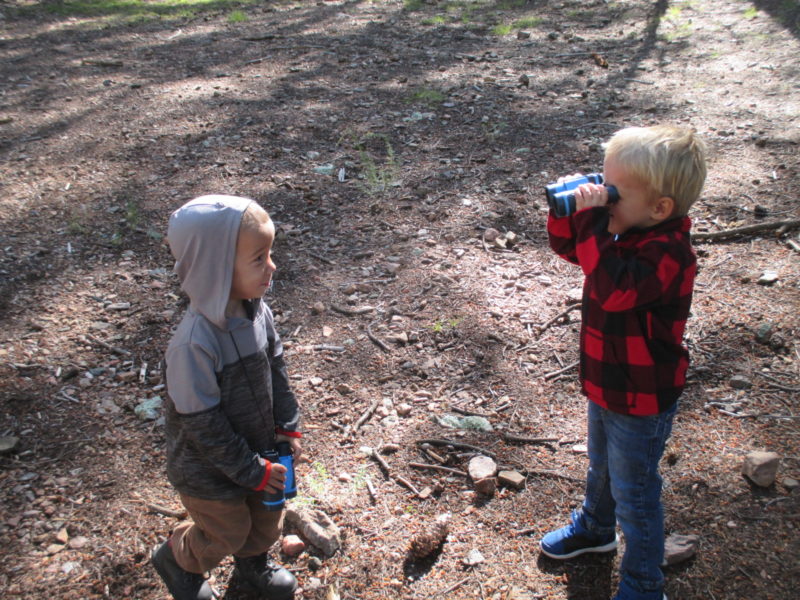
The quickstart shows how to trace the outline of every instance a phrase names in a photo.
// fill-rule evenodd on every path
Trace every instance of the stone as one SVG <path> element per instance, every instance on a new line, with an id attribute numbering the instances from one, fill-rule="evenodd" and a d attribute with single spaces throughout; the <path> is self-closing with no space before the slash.
<path id="1" fill-rule="evenodd" d="M 412 406 L 407 403 L 401 403 L 397 408 L 397 414 L 402 417 L 406 417 L 410 415 L 412 411 Z"/>
<path id="2" fill-rule="evenodd" d="M 68 541 L 69 548 L 74 549 L 81 549 L 87 546 L 89 540 L 84 536 L 77 536 L 73 538 Z"/>
<path id="3" fill-rule="evenodd" d="M 159 396 L 154 396 L 154 397 L 141 401 L 134 409 L 135 414 L 142 420 L 155 420 L 159 418 L 160 414 L 160 410 L 163 404 L 163 399 Z"/>
<path id="4" fill-rule="evenodd" d="M 472 480 L 476 481 L 490 477 L 493 477 L 497 471 L 497 464 L 492 458 L 481 455 L 473 457 L 469 462 L 468 467 L 468 472 Z"/>
<path id="5" fill-rule="evenodd" d="M 699 543 L 699 538 L 695 535 L 690 535 L 672 534 L 666 538 L 664 550 L 664 560 L 661 566 L 673 565 L 687 560 L 691 558 L 696 554 Z"/>
<path id="6" fill-rule="evenodd" d="M 281 543 L 281 549 L 284 554 L 288 556 L 297 556 L 302 553 L 306 546 L 302 539 L 296 535 L 287 535 L 282 538 Z"/>
<path id="7" fill-rule="evenodd" d="M 475 481 L 475 488 L 477 492 L 486 496 L 491 496 L 495 493 L 497 486 L 497 478 L 493 477 L 487 477 Z"/>
<path id="8" fill-rule="evenodd" d="M 773 332 L 773 327 L 771 323 L 763 323 L 756 328 L 755 336 L 756 340 L 760 343 L 765 344 L 769 342 Z"/>
<path id="9" fill-rule="evenodd" d="M 755 451 L 748 454 L 745 459 L 742 468 L 742 473 L 755 484 L 761 487 L 769 487 L 774 483 L 780 460 L 779 454 L 773 452 L 759 451 Z"/>
<path id="10" fill-rule="evenodd" d="M 577 444 L 572 446 L 572 452 L 576 454 L 584 454 L 588 453 L 588 446 L 585 444 Z"/>
<path id="11" fill-rule="evenodd" d="M 336 386 L 336 391 L 343 395 L 353 394 L 354 390 L 352 387 L 345 383 L 341 383 Z"/>
<path id="12" fill-rule="evenodd" d="M 322 561 L 318 557 L 312 556 L 308 560 L 308 568 L 313 571 L 315 571 L 322 567 Z"/>
<path id="13" fill-rule="evenodd" d="M 743 375 L 735 375 L 730 379 L 729 384 L 732 388 L 741 390 L 748 389 L 753 385 L 750 379 Z"/>
<path id="14" fill-rule="evenodd" d="M 763 285 L 771 285 L 778 281 L 779 277 L 777 272 L 770 270 L 765 270 L 761 275 L 757 281 L 758 284 Z"/>
<path id="15" fill-rule="evenodd" d="M 326 309 L 325 305 L 321 302 L 316 302 L 311 307 L 311 313 L 317 315 L 325 313 Z"/>
<path id="16" fill-rule="evenodd" d="M 472 567 L 484 562 L 485 559 L 481 552 L 477 549 L 472 549 L 468 554 L 462 561 L 465 566 Z"/>
<path id="17" fill-rule="evenodd" d="M 517 489 L 523 489 L 525 485 L 526 479 L 521 473 L 513 470 L 505 470 L 498 473 L 498 480 L 499 484 L 506 487 Z"/>
<path id="18" fill-rule="evenodd" d="M 4 436 L 0 438 L 0 455 L 9 453 L 13 452 L 16 448 L 19 442 L 19 438 L 12 436 Z"/>
<path id="19" fill-rule="evenodd" d="M 333 556 L 342 544 L 339 527 L 331 520 L 329 516 L 319 509 L 298 509 L 293 507 L 287 509 L 285 518 L 288 524 L 296 528 L 304 539 L 317 548 L 327 557 Z"/>
<path id="20" fill-rule="evenodd" d="M 782 480 L 782 484 L 787 490 L 792 491 L 800 487 L 800 482 L 793 478 L 787 477 Z"/>

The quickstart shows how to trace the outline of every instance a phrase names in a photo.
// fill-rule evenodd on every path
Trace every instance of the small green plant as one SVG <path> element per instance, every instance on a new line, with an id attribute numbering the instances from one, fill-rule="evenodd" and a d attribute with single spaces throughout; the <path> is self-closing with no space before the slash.
<path id="1" fill-rule="evenodd" d="M 445 23 L 445 17 L 440 15 L 436 15 L 436 16 L 424 18 L 421 22 L 424 25 L 440 25 Z"/>
<path id="2" fill-rule="evenodd" d="M 522 29 L 533 28 L 539 26 L 542 22 L 542 18 L 538 17 L 526 17 L 528 18 L 519 19 L 513 23 L 513 27 L 517 29 Z"/>
<path id="3" fill-rule="evenodd" d="M 493 27 L 491 31 L 492 34 L 498 37 L 507 36 L 512 30 L 512 26 L 507 24 L 500 24 Z"/>
<path id="4" fill-rule="evenodd" d="M 445 331 L 450 330 L 456 329 L 461 322 L 462 319 L 453 317 L 448 319 L 438 319 L 432 324 L 431 328 L 434 333 L 441 333 Z"/>
<path id="5" fill-rule="evenodd" d="M 506 122 L 498 122 L 486 121 L 481 123 L 482 130 L 487 141 L 493 142 L 506 130 L 508 126 Z"/>
<path id="6" fill-rule="evenodd" d="M 746 9 L 743 14 L 744 18 L 750 20 L 755 19 L 758 15 L 758 9 L 755 9 L 757 8 L 751 6 Z"/>
<path id="7" fill-rule="evenodd" d="M 364 136 L 357 146 L 359 153 L 364 181 L 364 190 L 370 195 L 380 194 L 385 192 L 395 183 L 399 169 L 397 165 L 393 148 L 387 137 L 382 134 L 370 134 Z M 381 138 L 385 145 L 386 157 L 382 164 L 378 163 L 366 148 L 364 143 L 373 138 Z"/>
<path id="8" fill-rule="evenodd" d="M 361 465 L 358 470 L 353 479 L 351 483 L 352 492 L 355 493 L 362 489 L 366 486 L 367 469 L 367 465 Z"/>
<path id="9" fill-rule="evenodd" d="M 309 490 L 311 495 L 318 498 L 324 496 L 328 483 L 330 479 L 330 475 L 325 465 L 316 460 L 311 465 L 311 472 L 303 478 L 302 482 L 305 488 Z"/>
<path id="10" fill-rule="evenodd" d="M 133 200 L 129 200 L 126 202 L 125 215 L 125 221 L 129 228 L 133 229 L 137 227 L 141 221 L 141 211 L 139 206 Z"/>
<path id="11" fill-rule="evenodd" d="M 408 98 L 408 103 L 415 103 L 424 104 L 430 106 L 435 106 L 441 104 L 447 98 L 444 94 L 438 90 L 427 88 L 418 88 L 412 92 Z"/>
<path id="12" fill-rule="evenodd" d="M 421 10 L 423 6 L 423 0 L 404 0 L 403 5 L 405 10 L 412 12 Z"/>
<path id="13" fill-rule="evenodd" d="M 240 10 L 235 10 L 228 14 L 228 23 L 239 23 L 244 22 L 248 20 L 248 16 L 244 12 Z"/>
<path id="14" fill-rule="evenodd" d="M 501 10 L 508 10 L 512 9 L 521 8 L 527 4 L 528 0 L 503 0 L 497 3 L 497 8 Z"/>

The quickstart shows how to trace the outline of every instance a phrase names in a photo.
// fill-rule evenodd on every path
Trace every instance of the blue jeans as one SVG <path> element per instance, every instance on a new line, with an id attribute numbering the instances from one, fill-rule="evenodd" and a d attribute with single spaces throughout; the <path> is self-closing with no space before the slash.
<path id="1" fill-rule="evenodd" d="M 581 509 L 583 524 L 587 529 L 599 535 L 613 534 L 618 521 L 624 535 L 626 546 L 620 569 L 621 580 L 617 598 L 627 600 L 661 600 L 664 580 L 660 567 L 664 553 L 664 516 L 660 499 L 662 482 L 657 468 L 670 434 L 677 404 L 662 414 L 644 417 L 617 414 L 588 401 L 588 447 L 589 465 L 585 499 Z"/>

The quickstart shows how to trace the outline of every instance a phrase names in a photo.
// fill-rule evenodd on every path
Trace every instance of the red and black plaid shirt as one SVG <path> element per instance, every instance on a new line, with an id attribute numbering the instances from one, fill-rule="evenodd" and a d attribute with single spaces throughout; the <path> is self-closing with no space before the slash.
<path id="1" fill-rule="evenodd" d="M 590 400 L 614 412 L 635 415 L 653 415 L 664 411 L 676 402 L 684 387 L 689 356 L 682 339 L 689 312 L 696 269 L 696 257 L 691 247 L 689 233 L 692 221 L 687 217 L 672 219 L 647 229 L 633 229 L 617 237 L 608 233 L 608 211 L 602 208 L 589 208 L 565 218 L 548 217 L 548 232 L 552 249 L 568 261 L 580 265 L 585 275 L 580 342 L 580 373 L 583 392 Z"/>

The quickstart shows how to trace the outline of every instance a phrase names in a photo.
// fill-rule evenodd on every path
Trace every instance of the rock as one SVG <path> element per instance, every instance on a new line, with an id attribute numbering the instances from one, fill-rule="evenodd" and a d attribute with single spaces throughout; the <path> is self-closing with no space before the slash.
<path id="1" fill-rule="evenodd" d="M 567 300 L 569 304 L 582 301 L 583 295 L 583 290 L 580 286 L 575 288 L 571 288 L 567 293 Z"/>
<path id="2" fill-rule="evenodd" d="M 401 403 L 397 408 L 397 414 L 402 417 L 406 417 L 410 415 L 412 411 L 412 406 L 406 403 Z"/>
<path id="3" fill-rule="evenodd" d="M 768 343 L 772 335 L 773 331 L 773 327 L 771 323 L 765 323 L 760 325 L 757 329 L 755 333 L 755 337 L 758 342 L 763 344 Z"/>
<path id="4" fill-rule="evenodd" d="M 688 535 L 672 534 L 666 538 L 664 550 L 665 552 L 662 566 L 673 565 L 687 560 L 691 558 L 696 554 L 699 542 L 698 536 L 694 535 Z"/>
<path id="5" fill-rule="evenodd" d="M 791 492 L 796 489 L 800 486 L 800 482 L 793 478 L 787 477 L 783 479 L 782 484 L 785 488 Z"/>
<path id="6" fill-rule="evenodd" d="M 446 415 L 443 417 L 438 417 L 436 422 L 445 427 L 460 429 L 469 429 L 489 432 L 494 430 L 486 417 L 470 416 L 460 417 L 452 415 Z"/>
<path id="7" fill-rule="evenodd" d="M 284 554 L 288 556 L 298 556 L 304 550 L 306 546 L 302 539 L 296 535 L 286 535 L 281 541 L 281 549 Z"/>
<path id="8" fill-rule="evenodd" d="M 744 375 L 735 375 L 730 379 L 729 384 L 732 388 L 741 390 L 748 389 L 752 386 L 752 382 Z"/>
<path id="9" fill-rule="evenodd" d="M 531 35 L 531 33 L 527 31 L 520 30 L 517 34 L 517 39 L 522 40 L 530 39 Z"/>
<path id="10" fill-rule="evenodd" d="M 16 448 L 19 442 L 19 438 L 12 436 L 4 436 L 0 438 L 0 455 L 9 453 L 13 452 Z"/>
<path id="11" fill-rule="evenodd" d="M 326 309 L 325 305 L 321 302 L 316 302 L 311 307 L 311 313 L 317 315 L 325 313 Z"/>
<path id="12" fill-rule="evenodd" d="M 323 326 L 322 331 L 322 336 L 328 338 L 326 337 L 330 337 L 333 333 L 333 329 L 331 327 L 327 326 Z"/>
<path id="13" fill-rule="evenodd" d="M 381 446 L 380 451 L 381 454 L 386 454 L 386 455 L 395 453 L 400 450 L 400 445 L 395 443 L 388 443 Z"/>
<path id="14" fill-rule="evenodd" d="M 477 481 L 485 478 L 492 477 L 497 473 L 497 463 L 491 458 L 486 456 L 480 455 L 474 457 L 469 461 L 468 468 L 468 472 L 472 480 L 477 482 Z"/>
<path id="15" fill-rule="evenodd" d="M 131 303 L 127 302 L 121 302 L 119 303 L 114 303 L 107 306 L 104 308 L 108 311 L 125 311 L 131 309 Z"/>
<path id="16" fill-rule="evenodd" d="M 291 525 L 298 529 L 303 538 L 316 547 L 327 557 L 333 556 L 341 546 L 341 534 L 339 528 L 323 511 L 316 509 L 305 509 L 287 508 L 285 520 Z"/>
<path id="17" fill-rule="evenodd" d="M 472 549 L 468 554 L 462 561 L 465 566 L 472 567 L 477 565 L 485 561 L 485 559 L 481 552 L 477 549 Z"/>
<path id="18" fill-rule="evenodd" d="M 500 485 L 516 489 L 523 489 L 525 485 L 526 479 L 521 473 L 513 470 L 505 470 L 498 473 L 498 481 Z"/>
<path id="19" fill-rule="evenodd" d="M 486 496 L 493 496 L 496 490 L 498 480 L 494 477 L 487 477 L 482 479 L 475 481 L 475 488 L 477 492 Z"/>
<path id="20" fill-rule="evenodd" d="M 496 229 L 492 228 L 489 228 L 484 231 L 483 238 L 488 243 L 494 243 L 500 236 L 501 238 L 501 233 Z"/>
<path id="21" fill-rule="evenodd" d="M 317 557 L 313 556 L 308 558 L 308 568 L 313 571 L 315 571 L 322 567 L 322 561 Z"/>
<path id="22" fill-rule="evenodd" d="M 576 454 L 584 454 L 588 453 L 588 446 L 585 444 L 577 444 L 572 446 L 572 452 Z"/>
<path id="23" fill-rule="evenodd" d="M 160 396 L 154 396 L 153 398 L 147 399 L 140 402 L 134 409 L 135 414 L 142 420 L 155 420 L 159 418 L 160 414 L 160 410 L 163 404 L 163 401 Z"/>
<path id="24" fill-rule="evenodd" d="M 742 468 L 742 473 L 755 484 L 761 487 L 769 487 L 774 483 L 780 460 L 779 454 L 773 452 L 759 451 L 755 451 L 748 454 L 745 459 Z"/>
<path id="25" fill-rule="evenodd" d="M 336 386 L 336 391 L 343 395 L 353 394 L 354 390 L 354 389 L 347 384 L 345 383 L 341 383 Z"/>
<path id="26" fill-rule="evenodd" d="M 81 536 L 77 536 L 71 539 L 70 539 L 68 544 L 71 549 L 81 549 L 85 547 L 89 541 L 87 537 Z"/>
<path id="27" fill-rule="evenodd" d="M 337 479 L 341 482 L 347 483 L 352 481 L 352 477 L 349 473 L 343 472 L 337 476 Z"/>
<path id="28" fill-rule="evenodd" d="M 763 285 L 771 285 L 778 281 L 779 277 L 777 271 L 765 270 L 761 275 L 757 281 L 758 284 Z"/>

